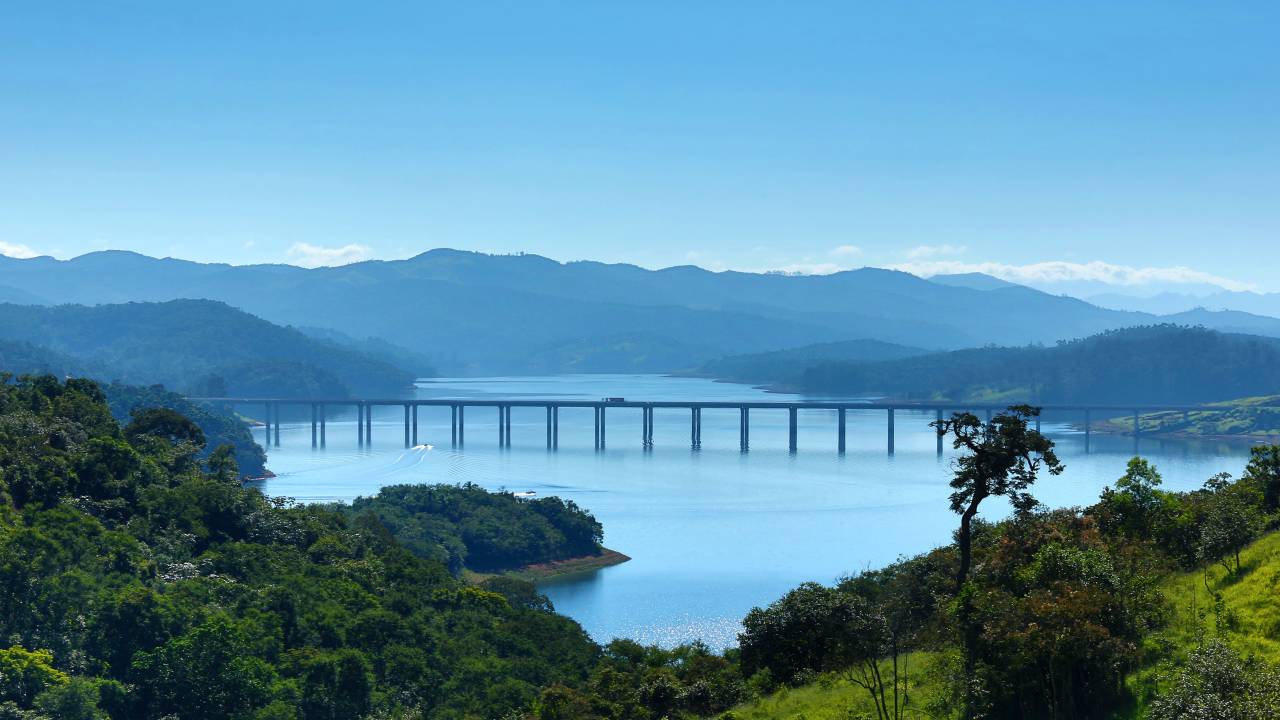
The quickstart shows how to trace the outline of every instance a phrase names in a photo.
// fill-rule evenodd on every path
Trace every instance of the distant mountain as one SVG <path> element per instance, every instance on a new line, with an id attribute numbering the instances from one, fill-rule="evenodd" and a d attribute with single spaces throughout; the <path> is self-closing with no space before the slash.
<path id="1" fill-rule="evenodd" d="M 561 263 L 534 255 L 490 255 L 452 250 L 434 250 L 403 261 L 375 261 L 311 270 L 283 265 L 235 266 L 160 259 L 119 251 L 94 253 L 69 260 L 0 258 L 0 284 L 61 302 L 89 304 L 200 298 L 222 301 L 275 323 L 333 330 L 355 338 L 375 337 L 410 350 L 450 373 L 598 370 L 663 371 L 695 367 L 721 356 L 772 351 L 858 336 L 916 348 L 945 349 L 994 343 L 1012 345 L 1080 337 L 1109 329 L 1159 322 L 1155 316 L 1110 310 L 981 276 L 930 281 L 902 272 L 867 268 L 822 276 L 713 272 L 686 265 L 653 271 L 630 265 L 589 262 Z"/>
<path id="2" fill-rule="evenodd" d="M 1202 295 L 1179 293 L 1163 293 L 1146 297 L 1132 296 L 1116 293 L 1107 293 L 1090 296 L 1088 301 L 1103 307 L 1166 314 L 1178 313 L 1201 308 L 1212 310 L 1232 310 L 1265 316 L 1280 317 L 1280 293 L 1263 293 L 1219 291 Z"/>
<path id="3" fill-rule="evenodd" d="M 839 342 L 815 344 L 791 349 L 761 353 L 723 357 L 705 364 L 698 369 L 696 374 L 728 381 L 755 384 L 791 385 L 799 382 L 807 369 L 821 363 L 834 362 L 864 363 L 896 360 L 926 354 L 927 350 L 873 340 L 864 339 Z"/>
<path id="4" fill-rule="evenodd" d="M 867 363 L 832 362 L 816 365 L 805 372 L 801 382 L 804 391 L 812 394 L 879 395 L 901 399 L 1049 403 L 1101 402 L 1112 403 L 1198 403 L 1280 393 L 1280 339 L 1223 333 L 1207 329 L 1163 325 L 1116 330 L 1050 347 L 989 347 L 923 355 L 889 362 Z"/>
<path id="5" fill-rule="evenodd" d="M 67 305 L 49 307 L 0 304 L 0 334 L 3 369 L 41 369 L 142 385 L 161 384 L 180 392 L 291 395 L 401 394 L 409 387 L 415 375 L 380 359 L 338 345 L 313 339 L 292 328 L 281 327 L 217 302 L 202 300 L 179 300 L 160 303 L 132 303 L 91 307 Z"/>
<path id="6" fill-rule="evenodd" d="M 978 290 L 991 290 L 1014 287 L 1024 287 L 984 273 L 970 273 L 937 275 L 926 278 L 931 282 L 956 287 L 961 287 Z"/>

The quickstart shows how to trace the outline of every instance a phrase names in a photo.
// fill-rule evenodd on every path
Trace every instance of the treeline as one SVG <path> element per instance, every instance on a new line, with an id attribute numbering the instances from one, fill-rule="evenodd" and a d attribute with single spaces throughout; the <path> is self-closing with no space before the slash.
<path id="1" fill-rule="evenodd" d="M 354 518 L 371 512 L 387 528 L 400 544 L 418 556 L 440 562 L 456 575 L 464 568 L 484 572 L 514 569 L 531 564 L 601 554 L 603 529 L 595 517 L 572 502 L 553 497 L 535 499 L 520 498 L 508 492 L 491 493 L 468 482 L 464 485 L 399 485 L 384 487 L 373 497 L 357 498 L 345 511 Z"/>
<path id="2" fill-rule="evenodd" d="M 207 459 L 214 449 L 224 446 L 231 447 L 235 462 L 242 477 L 261 478 L 266 474 L 266 452 L 254 440 L 245 422 L 232 411 L 209 404 L 191 402 L 176 393 L 170 392 L 157 385 L 145 387 L 116 383 L 102 386 L 113 417 L 122 424 L 128 424 L 138 412 L 154 408 L 165 408 L 176 412 L 191 420 L 203 434 L 203 449 L 196 455 L 197 459 Z"/>
<path id="3" fill-rule="evenodd" d="M 1163 325 L 1112 331 L 1050 347 L 990 347 L 910 357 L 889 362 L 863 363 L 835 362 L 817 364 L 804 372 L 801 386 L 805 392 L 817 394 L 874 394 L 903 399 L 1051 403 L 1098 402 L 1133 403 L 1200 403 L 1271 394 L 1280 386 L 1280 341 L 1255 336 L 1227 334 L 1205 329 Z"/>
<path id="4" fill-rule="evenodd" d="M 416 377 L 434 374 L 431 367 L 401 368 L 393 362 L 335 342 L 312 338 L 293 328 L 281 327 L 216 301 L 176 300 L 167 302 L 92 306 L 35 306 L 0 304 L 0 354 L 8 370 L 18 373 L 53 372 L 142 385 L 160 384 L 185 394 L 271 395 L 276 396 L 346 396 L 354 393 L 392 395 L 404 392 Z"/>

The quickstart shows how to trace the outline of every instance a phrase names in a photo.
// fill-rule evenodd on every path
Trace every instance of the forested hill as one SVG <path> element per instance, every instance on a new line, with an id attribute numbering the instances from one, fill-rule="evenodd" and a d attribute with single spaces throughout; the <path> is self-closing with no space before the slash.
<path id="1" fill-rule="evenodd" d="M 403 368 L 355 349 L 312 338 L 295 329 L 274 324 L 216 301 L 177 300 L 159 303 L 132 303 L 94 306 L 64 305 L 54 307 L 0 304 L 0 354 L 10 372 L 54 371 L 142 385 L 161 384 L 173 390 L 198 394 L 293 395 L 399 394 L 409 387 L 415 377 L 432 373 L 431 368 Z"/>
<path id="2" fill-rule="evenodd" d="M 1196 403 L 1275 394 L 1280 390 L 1280 340 L 1247 335 L 1228 334 L 1206 329 L 1162 325 L 1112 331 L 1050 347 L 992 347 L 924 355 L 890 362 L 866 363 L 833 362 L 819 364 L 805 371 L 801 384 L 805 392 L 816 394 L 877 394 L 892 398 L 1045 403 L 1097 402 L 1134 403 Z"/>
<path id="3" fill-rule="evenodd" d="M 534 255 L 493 255 L 438 248 L 405 260 L 364 262 L 338 267 L 306 269 L 284 265 L 237 266 L 152 258 L 122 251 L 96 252 L 69 260 L 0 258 L 0 285 L 36 296 L 88 304 L 199 298 L 223 301 L 278 324 L 334 330 L 358 338 L 376 336 L 431 358 L 448 373 L 687 370 L 726 355 L 764 352 L 860 338 L 938 350 L 996 344 L 1049 343 L 1111 329 L 1161 322 L 1155 315 L 1112 310 L 983 277 L 944 277 L 935 282 L 902 272 L 867 268 L 819 276 L 710 271 L 690 266 L 650 270 L 632 265 L 557 261 Z M 1196 321 L 1211 327 L 1239 326 L 1242 318 L 1210 314 Z"/>

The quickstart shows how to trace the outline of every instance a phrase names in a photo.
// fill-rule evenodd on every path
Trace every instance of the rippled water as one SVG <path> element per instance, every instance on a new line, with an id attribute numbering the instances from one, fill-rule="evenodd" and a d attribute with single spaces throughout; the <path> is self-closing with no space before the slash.
<path id="1" fill-rule="evenodd" d="M 609 410 L 607 450 L 594 452 L 592 410 L 561 409 L 558 452 L 545 450 L 545 410 L 513 408 L 511 448 L 498 449 L 497 409 L 468 408 L 465 448 L 450 448 L 449 408 L 419 409 L 419 442 L 435 446 L 424 450 L 403 449 L 403 410 L 392 407 L 376 412 L 373 447 L 358 448 L 354 416 L 330 410 L 326 449 L 311 449 L 309 422 L 282 425 L 282 447 L 269 449 L 269 466 L 278 476 L 264 483 L 265 492 L 305 500 L 348 500 L 393 483 L 475 482 L 481 486 L 564 496 L 592 511 L 605 526 L 605 544 L 634 558 L 623 565 L 542 585 L 559 610 L 575 618 L 599 641 L 619 636 L 668 645 L 700 638 L 716 648 L 733 643 L 744 613 L 806 580 L 827 581 L 947 542 L 957 519 L 947 509 L 950 453 L 938 459 L 929 414 L 897 411 L 895 455 L 886 453 L 886 420 L 884 411 L 850 411 L 846 455 L 835 453 L 835 411 L 800 411 L 799 452 L 788 454 L 786 411 L 752 411 L 750 453 L 738 451 L 738 411 L 703 410 L 702 449 L 689 449 L 689 411 L 655 410 L 655 449 L 644 452 L 639 409 Z M 587 398 L 623 396 L 631 400 L 790 400 L 796 396 L 773 395 L 745 386 L 662 376 L 582 375 L 574 376 L 439 380 L 423 383 L 416 391 L 421 398 Z M 1044 429 L 1057 443 L 1067 469 L 1062 476 L 1041 480 L 1034 493 L 1050 505 L 1085 505 L 1122 473 L 1135 448 L 1133 438 L 1094 435 L 1086 455 L 1083 435 L 1065 424 L 1046 422 Z M 1238 473 L 1248 452 L 1246 447 L 1221 443 L 1142 440 L 1139 449 L 1159 466 L 1168 488 L 1190 490 L 1218 471 Z M 983 514 L 996 517 L 1006 509 L 992 502 Z"/>

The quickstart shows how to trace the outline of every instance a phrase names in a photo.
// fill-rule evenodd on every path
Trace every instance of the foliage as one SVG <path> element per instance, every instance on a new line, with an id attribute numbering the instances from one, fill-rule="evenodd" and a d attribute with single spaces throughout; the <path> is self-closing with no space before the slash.
<path id="1" fill-rule="evenodd" d="M 511 604 L 504 595 L 466 586 L 434 561 L 417 558 L 399 545 L 372 515 L 355 516 L 318 506 L 290 506 L 203 470 L 193 458 L 195 429 L 176 415 L 153 412 L 126 431 L 113 419 L 96 384 L 28 377 L 0 386 L 0 633 L 14 645 L 0 652 L 1 704 L 32 717 L 221 718 L 489 717 L 531 707 L 544 688 L 557 684 L 584 688 L 603 656 L 576 624 L 534 603 Z"/>
<path id="2" fill-rule="evenodd" d="M 229 410 L 211 404 L 190 402 L 181 396 L 156 385 L 146 387 L 112 383 L 104 388 L 112 414 L 118 421 L 125 423 L 131 421 L 134 412 L 141 409 L 162 408 L 174 411 L 191 420 L 205 436 L 204 448 L 197 457 L 205 458 L 218 448 L 228 444 L 233 448 L 234 460 L 242 475 L 248 477 L 262 477 L 265 473 L 266 453 L 255 441 L 242 419 Z"/>
<path id="3" fill-rule="evenodd" d="M 1149 720 L 1266 720 L 1280 716 L 1280 670 L 1253 659 L 1245 659 L 1224 643 L 1215 639 L 1192 653 L 1185 667 L 1174 673 L 1167 683 L 1170 690 L 1153 701 L 1148 716 Z"/>
<path id="4" fill-rule="evenodd" d="M 529 564 L 600 554 L 602 550 L 603 528 L 594 517 L 573 502 L 554 497 L 532 499 L 517 497 L 509 492 L 490 493 L 471 483 L 461 485 L 399 485 L 384 487 L 373 497 L 357 498 L 348 510 L 355 517 L 370 512 L 403 545 L 420 556 L 444 562 L 456 575 L 463 567 L 480 572 L 517 568 Z"/>

